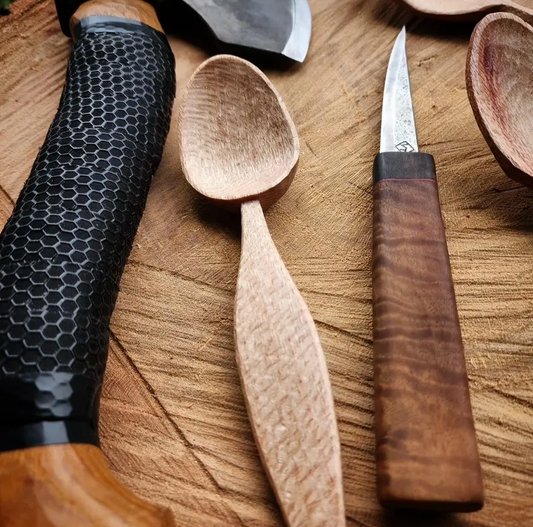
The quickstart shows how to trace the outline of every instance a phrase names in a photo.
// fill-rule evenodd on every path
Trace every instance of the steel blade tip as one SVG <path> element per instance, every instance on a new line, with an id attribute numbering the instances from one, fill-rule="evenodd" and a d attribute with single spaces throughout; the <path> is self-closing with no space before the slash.
<path id="1" fill-rule="evenodd" d="M 396 39 L 395 46 L 399 47 L 406 57 L 406 39 L 407 35 L 406 30 L 406 26 L 404 25 L 401 30 Z"/>
<path id="2" fill-rule="evenodd" d="M 410 86 L 406 49 L 406 27 L 404 26 L 396 38 L 389 61 L 384 88 L 380 152 L 418 152 L 418 145 Z"/>
<path id="3" fill-rule="evenodd" d="M 395 40 L 389 61 L 389 68 L 391 67 L 391 63 L 393 63 L 394 59 L 398 59 L 399 55 L 402 53 L 406 53 L 406 26 L 404 25 Z M 388 70 L 387 75 L 388 77 L 389 72 Z"/>
<path id="4" fill-rule="evenodd" d="M 309 47 L 312 29 L 312 16 L 308 0 L 293 0 L 294 11 L 293 12 L 293 24 L 290 36 L 282 52 L 282 54 L 294 61 L 303 62 L 307 54 Z"/>
<path id="5" fill-rule="evenodd" d="M 403 26 L 401 30 L 395 40 L 389 61 L 388 65 L 387 74 L 387 79 L 397 74 L 401 66 L 400 62 L 403 55 L 406 62 L 406 26 Z"/>
<path id="6" fill-rule="evenodd" d="M 405 47 L 406 35 L 406 26 L 404 25 L 401 30 L 397 38 L 398 41 L 401 38 L 403 38 L 404 45 Z"/>

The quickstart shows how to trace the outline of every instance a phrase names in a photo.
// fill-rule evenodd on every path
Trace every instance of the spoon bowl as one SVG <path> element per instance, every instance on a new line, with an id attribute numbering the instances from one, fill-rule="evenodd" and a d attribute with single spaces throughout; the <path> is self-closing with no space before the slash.
<path id="1" fill-rule="evenodd" d="M 523 0 L 519 3 L 513 0 L 406 0 L 396 0 L 396 2 L 422 16 L 439 19 L 448 20 L 481 20 L 485 15 L 496 12 L 506 12 L 521 16 L 524 19 L 533 22 L 533 0 Z"/>
<path id="2" fill-rule="evenodd" d="M 259 200 L 264 210 L 281 197 L 288 189 L 296 171 L 299 155 L 299 143 L 296 128 L 283 102 L 270 81 L 260 70 L 246 61 L 230 55 L 219 55 L 208 60 L 199 67 L 188 84 L 180 116 L 182 169 L 188 181 L 200 194 L 226 208 L 238 210 L 241 202 Z"/>
<path id="3" fill-rule="evenodd" d="M 533 28 L 518 17 L 508 14 L 499 13 L 488 16 L 477 25 L 472 36 L 467 61 L 467 88 L 469 97 L 478 126 L 499 163 L 508 176 L 529 187 L 533 187 L 533 123 L 531 116 L 533 109 Z"/>

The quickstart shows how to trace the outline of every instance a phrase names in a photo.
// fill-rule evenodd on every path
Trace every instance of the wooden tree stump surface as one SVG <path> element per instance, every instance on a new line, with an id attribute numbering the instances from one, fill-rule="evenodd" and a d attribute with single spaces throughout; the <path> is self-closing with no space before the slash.
<path id="1" fill-rule="evenodd" d="M 341 437 L 347 522 L 350 527 L 525 527 L 533 523 L 533 192 L 507 178 L 492 156 L 475 123 L 465 89 L 465 60 L 472 25 L 438 23 L 417 18 L 383 0 L 311 0 L 314 28 L 309 56 L 303 65 L 283 71 L 265 70 L 285 100 L 299 131 L 302 151 L 299 170 L 289 192 L 267 212 L 267 221 L 277 247 L 315 319 L 330 370 Z M 176 118 L 168 140 L 163 163 L 153 182 L 147 206 L 121 285 L 121 294 L 112 320 L 110 354 L 101 411 L 102 447 L 115 474 L 141 497 L 173 508 L 177 525 L 272 527 L 284 525 L 254 444 L 240 387 L 233 342 L 233 304 L 240 248 L 240 218 L 213 207 L 189 188 L 180 170 Z M 379 149 L 383 81 L 393 42 L 404 23 L 408 29 L 407 44 L 420 149 L 435 156 L 442 206 L 461 322 L 486 491 L 486 508 L 472 515 L 444 515 L 382 512 L 375 498 L 371 320 L 372 162 Z M 71 43 L 60 31 L 52 0 L 17 0 L 0 22 L 0 223 L 7 221 L 58 105 Z M 170 38 L 177 61 L 178 92 L 175 116 L 186 81 L 213 48 L 184 40 L 178 29 Z"/>

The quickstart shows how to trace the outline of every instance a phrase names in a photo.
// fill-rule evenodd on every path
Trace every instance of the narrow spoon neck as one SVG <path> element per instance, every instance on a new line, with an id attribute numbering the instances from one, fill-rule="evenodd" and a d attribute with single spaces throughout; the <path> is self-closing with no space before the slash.
<path id="1" fill-rule="evenodd" d="M 262 232 L 266 231 L 268 233 L 268 227 L 265 219 L 263 210 L 259 200 L 254 200 L 252 201 L 244 202 L 241 206 L 242 229 L 243 243 L 247 236 L 253 236 L 253 232 Z"/>

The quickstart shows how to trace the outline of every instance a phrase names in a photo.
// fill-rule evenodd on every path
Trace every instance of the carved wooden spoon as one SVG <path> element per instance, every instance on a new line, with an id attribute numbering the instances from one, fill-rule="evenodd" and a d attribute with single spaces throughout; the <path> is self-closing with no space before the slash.
<path id="1" fill-rule="evenodd" d="M 422 16 L 439 19 L 462 20 L 479 20 L 489 13 L 500 12 L 506 12 L 518 15 L 528 21 L 533 22 L 533 0 L 522 0 L 522 4 L 529 4 L 532 8 L 526 6 L 511 0 L 401 0 L 395 0 L 400 4 Z"/>
<path id="2" fill-rule="evenodd" d="M 180 115 L 182 168 L 189 183 L 206 198 L 231 209 L 242 210 L 242 250 L 235 305 L 235 335 L 238 366 L 248 412 L 261 457 L 286 521 L 290 527 L 340 527 L 345 525 L 339 439 L 330 384 L 324 356 L 312 317 L 273 244 L 262 210 L 276 201 L 286 192 L 294 176 L 299 156 L 299 144 L 296 129 L 282 100 L 269 80 L 253 65 L 236 57 L 221 55 L 204 62 L 196 71 L 189 83 Z"/>
<path id="3" fill-rule="evenodd" d="M 533 94 L 531 90 L 533 83 L 533 28 L 518 17 L 508 14 L 492 14 L 483 19 L 476 27 L 471 39 L 467 61 L 467 91 L 478 125 L 494 155 L 508 176 L 526 186 L 533 187 L 533 122 L 531 118 L 533 107 Z"/>

